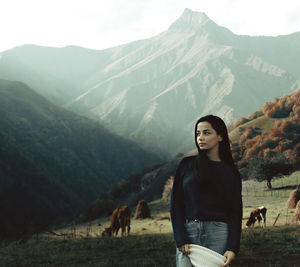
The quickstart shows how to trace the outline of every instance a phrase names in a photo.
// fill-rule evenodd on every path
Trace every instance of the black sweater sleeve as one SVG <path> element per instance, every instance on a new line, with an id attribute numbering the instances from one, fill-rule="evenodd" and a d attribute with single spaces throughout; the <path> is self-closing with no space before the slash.
<path id="1" fill-rule="evenodd" d="M 182 184 L 182 175 L 185 158 L 179 163 L 175 176 L 172 190 L 170 208 L 171 218 L 173 230 L 174 238 L 176 242 L 177 247 L 181 247 L 183 245 L 188 243 L 187 234 L 184 225 L 185 221 L 184 220 L 184 198 Z"/>
<path id="2" fill-rule="evenodd" d="M 232 251 L 236 253 L 238 253 L 240 245 L 241 228 L 242 216 L 242 210 L 243 204 L 242 206 L 241 185 L 241 179 L 240 177 L 236 177 L 237 181 L 235 181 L 234 186 L 234 191 L 231 197 L 231 203 L 230 208 L 228 214 L 228 233 L 228 237 L 227 250 Z"/>

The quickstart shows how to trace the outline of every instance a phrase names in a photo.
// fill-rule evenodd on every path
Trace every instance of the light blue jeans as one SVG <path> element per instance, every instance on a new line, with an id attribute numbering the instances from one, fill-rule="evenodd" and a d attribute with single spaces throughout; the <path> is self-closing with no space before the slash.
<path id="1" fill-rule="evenodd" d="M 225 253 L 227 243 L 228 235 L 228 227 L 227 223 L 223 222 L 211 221 L 204 221 L 196 222 L 192 221 L 185 224 L 185 227 L 188 234 L 189 244 L 195 244 L 203 246 L 215 251 L 222 255 Z M 176 253 L 176 267 L 193 267 L 192 263 L 187 255 L 181 252 L 177 248 Z"/>

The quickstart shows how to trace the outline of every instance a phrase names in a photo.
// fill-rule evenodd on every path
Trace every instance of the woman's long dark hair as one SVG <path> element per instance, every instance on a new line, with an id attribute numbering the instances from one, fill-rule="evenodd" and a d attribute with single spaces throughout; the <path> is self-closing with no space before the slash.
<path id="1" fill-rule="evenodd" d="M 209 166 L 210 166 L 208 157 L 205 150 L 201 150 L 197 142 L 197 127 L 200 122 L 209 122 L 218 135 L 221 135 L 222 140 L 219 144 L 219 155 L 222 161 L 223 161 L 229 165 L 237 176 L 240 177 L 240 174 L 233 161 L 229 138 L 227 128 L 223 120 L 217 116 L 211 115 L 206 116 L 202 117 L 196 122 L 194 132 L 195 141 L 198 151 L 198 155 L 195 162 L 197 170 L 201 170 L 201 176 L 203 175 L 207 177 L 211 172 L 213 170 L 209 170 Z"/>

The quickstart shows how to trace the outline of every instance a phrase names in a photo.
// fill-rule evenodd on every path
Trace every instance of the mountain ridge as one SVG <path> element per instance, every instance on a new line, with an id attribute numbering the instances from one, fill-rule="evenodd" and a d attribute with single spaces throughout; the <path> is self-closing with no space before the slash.
<path id="1" fill-rule="evenodd" d="M 51 73 L 52 69 L 59 63 L 61 67 L 56 69 L 51 78 L 40 70 L 39 65 L 32 65 L 34 75 L 30 75 L 29 70 L 25 71 L 26 75 L 21 75 L 23 67 L 9 72 L 3 57 L 8 57 L 16 52 L 4 53 L 0 61 L 0 75 L 21 80 L 30 77 L 29 85 L 34 89 L 43 87 L 42 95 L 53 101 L 58 101 L 60 105 L 85 116 L 98 120 L 106 127 L 112 131 L 135 141 L 148 150 L 169 157 L 191 148 L 188 144 L 192 136 L 192 124 L 201 116 L 211 113 L 220 116 L 228 123 L 252 112 L 266 101 L 294 91 L 300 86 L 300 70 L 296 64 L 300 59 L 300 34 L 296 33 L 288 36 L 270 37 L 256 37 L 236 35 L 229 30 L 216 24 L 204 14 L 186 9 L 180 18 L 173 23 L 167 30 L 151 38 L 99 51 L 73 48 L 67 53 L 68 48 L 54 52 L 62 55 L 60 61 L 56 61 L 57 56 L 47 57 L 47 53 L 43 53 L 42 57 L 47 70 Z M 35 57 L 34 49 L 29 53 L 20 52 L 24 62 L 30 62 L 30 56 Z M 71 61 L 64 53 L 74 56 Z M 72 68 L 66 68 L 71 64 Z M 76 79 L 72 80 L 73 75 Z"/>

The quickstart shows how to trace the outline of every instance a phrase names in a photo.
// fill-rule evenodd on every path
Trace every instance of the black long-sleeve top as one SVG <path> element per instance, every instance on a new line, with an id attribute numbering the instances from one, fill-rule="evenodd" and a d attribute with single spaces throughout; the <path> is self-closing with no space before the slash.
<path id="1" fill-rule="evenodd" d="M 231 167 L 226 163 L 222 161 L 209 161 L 214 172 L 214 178 L 210 179 L 199 179 L 193 170 L 193 166 L 196 156 L 191 156 L 183 159 L 178 166 L 174 180 L 171 199 L 171 218 L 174 236 L 177 247 L 188 244 L 187 234 L 184 225 L 186 219 L 197 219 L 203 221 L 222 221 L 228 223 L 228 233 L 227 250 L 237 253 L 239 251 L 241 230 L 242 212 L 241 183 L 241 179 L 236 175 Z"/>

